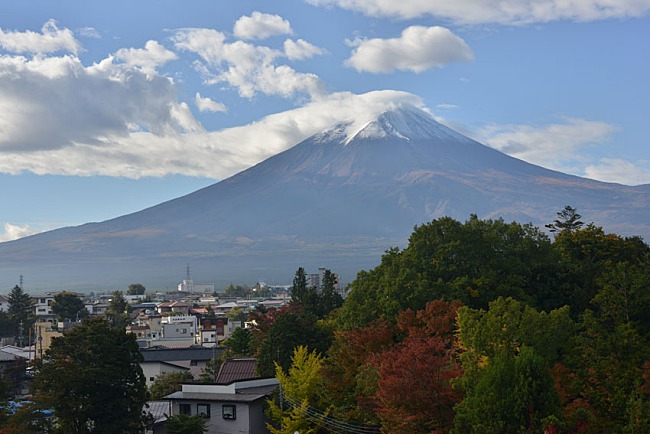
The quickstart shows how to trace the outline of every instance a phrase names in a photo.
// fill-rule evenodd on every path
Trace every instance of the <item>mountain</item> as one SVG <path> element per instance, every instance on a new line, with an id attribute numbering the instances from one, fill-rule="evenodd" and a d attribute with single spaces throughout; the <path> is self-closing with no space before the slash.
<path id="1" fill-rule="evenodd" d="M 404 245 L 414 226 L 445 215 L 464 221 L 473 213 L 482 218 L 500 218 L 542 225 L 552 221 L 565 204 L 577 208 L 585 221 L 592 221 L 613 233 L 650 237 L 650 185 L 631 187 L 591 180 L 552 171 L 515 159 L 470 139 L 438 123 L 425 112 L 410 106 L 402 106 L 364 123 L 342 122 L 255 166 L 209 187 L 138 212 L 103 222 L 64 228 L 0 244 L 0 285 L 10 289 L 22 273 L 31 286 L 43 289 L 102 289 L 125 288 L 129 283 L 140 282 L 151 288 L 172 289 L 184 277 L 185 267 L 190 264 L 196 282 L 214 282 L 221 288 L 230 282 L 251 284 L 261 277 L 270 283 L 289 283 L 299 265 L 313 272 L 321 265 L 341 274 L 343 282 L 350 281 L 359 270 L 376 266 L 386 248 Z"/>

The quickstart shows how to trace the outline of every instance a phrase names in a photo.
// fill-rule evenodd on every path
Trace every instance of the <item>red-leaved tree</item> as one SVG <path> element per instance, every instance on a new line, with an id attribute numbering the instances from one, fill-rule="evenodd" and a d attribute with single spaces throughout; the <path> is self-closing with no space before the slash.
<path id="1" fill-rule="evenodd" d="M 408 335 L 402 342 L 386 351 L 376 360 L 378 368 L 378 389 L 375 395 L 382 427 L 386 432 L 411 434 L 416 433 L 448 432 L 451 428 L 454 416 L 453 406 L 461 399 L 451 386 L 451 380 L 460 376 L 461 369 L 453 353 L 454 348 L 452 344 L 455 328 L 455 319 L 459 303 L 438 300 L 428 303 L 425 309 L 417 312 L 405 311 L 398 318 L 398 327 Z"/>

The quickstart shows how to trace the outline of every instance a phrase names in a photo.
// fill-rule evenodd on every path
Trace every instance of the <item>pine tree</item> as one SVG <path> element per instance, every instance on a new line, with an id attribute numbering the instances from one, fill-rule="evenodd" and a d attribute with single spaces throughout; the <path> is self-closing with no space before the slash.
<path id="1" fill-rule="evenodd" d="M 579 229 L 585 224 L 580 220 L 582 216 L 578 214 L 576 209 L 568 205 L 563 208 L 563 210 L 557 213 L 557 217 L 553 223 L 547 224 L 544 226 L 552 232 L 571 232 Z"/>
<path id="2" fill-rule="evenodd" d="M 8 297 L 8 314 L 13 326 L 14 333 L 19 345 L 23 346 L 26 342 L 25 337 L 27 335 L 27 331 L 32 327 L 35 321 L 34 310 L 34 304 L 31 298 L 20 286 L 16 285 L 11 291 Z"/>

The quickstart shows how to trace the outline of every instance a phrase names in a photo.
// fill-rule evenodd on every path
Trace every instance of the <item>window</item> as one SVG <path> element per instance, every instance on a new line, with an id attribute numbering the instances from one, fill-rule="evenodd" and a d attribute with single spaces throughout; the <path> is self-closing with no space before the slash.
<path id="1" fill-rule="evenodd" d="M 179 413 L 182 414 L 191 415 L 191 405 L 189 404 L 179 404 Z"/>
<path id="2" fill-rule="evenodd" d="M 149 377 L 149 379 L 151 382 L 155 381 L 155 377 Z M 181 405 L 183 405 L 182 403 Z"/>
<path id="3" fill-rule="evenodd" d="M 236 406 L 231 404 L 227 405 L 223 405 L 222 408 L 222 413 L 223 419 L 235 420 L 236 418 Z"/>
<path id="4" fill-rule="evenodd" d="M 208 404 L 197 404 L 197 414 L 205 418 L 210 418 L 210 405 Z"/>

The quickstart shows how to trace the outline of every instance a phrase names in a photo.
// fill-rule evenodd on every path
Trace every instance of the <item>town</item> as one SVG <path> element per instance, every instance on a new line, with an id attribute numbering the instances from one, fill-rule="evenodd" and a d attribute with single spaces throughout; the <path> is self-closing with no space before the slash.
<path id="1" fill-rule="evenodd" d="M 263 402 L 280 385 L 276 378 L 260 378 L 255 358 L 249 357 L 224 358 L 225 348 L 222 343 L 238 333 L 254 327 L 247 319 L 254 310 L 278 309 L 290 303 L 292 285 L 272 286 L 260 281 L 252 287 L 231 284 L 221 291 L 216 290 L 214 284 L 195 283 L 191 278 L 188 264 L 186 275 L 175 292 L 150 292 L 140 283 L 132 284 L 123 292 L 81 294 L 67 291 L 30 296 L 22 289 L 23 275 L 8 296 L 0 295 L 0 316 L 2 320 L 2 345 L 0 349 L 0 376 L 6 384 L 9 403 L 4 410 L 14 413 L 30 399 L 30 385 L 35 366 L 40 364 L 53 341 L 82 323 L 94 318 L 109 319 L 124 327 L 125 332 L 134 336 L 142 359 L 139 364 L 147 386 L 155 398 L 165 398 L 156 389 L 156 383 L 171 382 L 173 388 L 182 381 L 208 383 L 182 387 L 202 395 L 194 415 L 210 415 L 209 402 L 222 404 L 228 413 L 222 416 L 232 422 L 217 432 L 266 432 Z M 147 432 L 165 433 L 164 423 L 170 415 L 192 415 L 192 404 L 181 398 L 169 397 L 169 401 L 156 401 L 148 403 L 145 410 L 150 416 Z M 306 286 L 320 293 L 327 278 L 341 300 L 343 295 L 337 275 L 324 268 L 319 268 L 315 274 L 303 274 Z M 46 412 L 49 418 L 54 412 Z M 236 422 L 238 412 L 241 420 Z"/>

